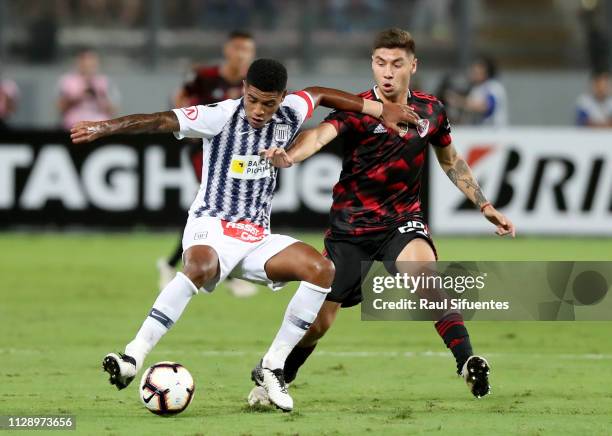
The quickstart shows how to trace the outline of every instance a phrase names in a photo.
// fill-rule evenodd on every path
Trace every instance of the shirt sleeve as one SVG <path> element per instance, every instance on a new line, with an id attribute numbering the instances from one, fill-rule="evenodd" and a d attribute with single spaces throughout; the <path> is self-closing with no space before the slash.
<path id="1" fill-rule="evenodd" d="M 287 95 L 283 101 L 282 106 L 291 108 L 300 115 L 300 123 L 302 123 L 307 119 L 311 117 L 314 109 L 314 100 L 310 94 L 306 91 L 302 90 Z"/>
<path id="2" fill-rule="evenodd" d="M 351 129 L 359 129 L 360 120 L 354 113 L 334 110 L 322 121 L 328 123 L 334 126 L 339 136 Z"/>
<path id="3" fill-rule="evenodd" d="M 177 139 L 182 139 L 186 137 L 193 138 L 211 138 L 217 135 L 225 125 L 235 110 L 236 104 L 234 100 L 227 100 L 222 102 L 208 105 L 200 105 L 182 108 L 173 110 L 178 119 L 180 128 L 174 135 Z"/>
<path id="4" fill-rule="evenodd" d="M 437 112 L 436 129 L 429 135 L 429 140 L 432 145 L 436 147 L 445 147 L 449 145 L 452 141 L 451 134 L 451 126 L 449 121 L 447 115 L 444 105 L 440 102 L 438 102 L 439 107 Z"/>

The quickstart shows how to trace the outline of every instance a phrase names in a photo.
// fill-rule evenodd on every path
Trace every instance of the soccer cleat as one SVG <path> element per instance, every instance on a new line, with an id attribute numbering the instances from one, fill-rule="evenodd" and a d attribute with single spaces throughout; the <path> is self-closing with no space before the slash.
<path id="1" fill-rule="evenodd" d="M 480 356 L 475 356 L 475 355 L 468 358 L 468 359 L 464 364 L 460 375 L 463 377 L 471 392 L 476 398 L 480 398 L 490 393 L 490 387 L 488 377 L 490 370 L 489 364 L 486 359 Z"/>
<path id="2" fill-rule="evenodd" d="M 165 258 L 159 258 L 156 265 L 159 272 L 159 291 L 163 290 L 170 281 L 173 280 L 176 275 L 176 269 L 170 265 Z"/>
<path id="3" fill-rule="evenodd" d="M 287 386 L 284 381 L 283 372 L 282 368 L 273 369 L 262 367 L 261 361 L 252 371 L 251 375 L 251 379 L 255 382 L 257 386 L 263 387 L 267 393 L 268 401 L 285 412 L 290 412 L 293 408 L 293 400 L 288 393 Z M 252 396 L 249 393 L 249 398 Z"/>
<path id="4" fill-rule="evenodd" d="M 235 297 L 242 298 L 247 298 L 253 296 L 257 294 L 258 290 L 257 286 L 249 282 L 239 279 L 229 278 L 226 283 L 230 293 Z"/>
<path id="5" fill-rule="evenodd" d="M 110 353 L 105 356 L 102 364 L 103 370 L 110 375 L 109 380 L 110 384 L 115 385 L 120 390 L 126 388 L 133 380 L 137 372 L 135 359 L 133 357 L 120 353 Z"/>

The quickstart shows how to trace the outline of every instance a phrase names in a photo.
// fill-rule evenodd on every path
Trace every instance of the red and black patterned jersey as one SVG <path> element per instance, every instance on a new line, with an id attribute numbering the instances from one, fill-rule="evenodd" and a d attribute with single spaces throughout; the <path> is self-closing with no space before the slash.
<path id="1" fill-rule="evenodd" d="M 199 67 L 194 70 L 194 75 L 183 87 L 186 95 L 189 97 L 191 105 L 205 105 L 229 99 L 236 99 L 241 97 L 242 93 L 242 80 L 235 83 L 231 83 L 225 80 L 220 74 L 220 66 L 212 66 L 210 67 Z"/>
<path id="2" fill-rule="evenodd" d="M 429 143 L 437 147 L 445 147 L 451 143 L 450 127 L 443 104 L 436 97 L 415 91 L 409 93 L 407 102 L 421 118 L 428 121 L 429 125 L 419 133 L 414 126 L 410 126 L 407 133 L 403 138 L 383 125 L 378 119 L 363 114 L 348 112 L 333 112 L 324 120 L 335 127 L 343 144 L 343 164 L 339 180 L 333 189 L 333 202 L 330 214 L 330 229 L 332 234 L 356 235 L 383 230 L 421 212 L 420 194 L 422 169 L 425 163 L 426 150 Z M 379 100 L 376 88 L 359 95 L 364 98 Z"/>

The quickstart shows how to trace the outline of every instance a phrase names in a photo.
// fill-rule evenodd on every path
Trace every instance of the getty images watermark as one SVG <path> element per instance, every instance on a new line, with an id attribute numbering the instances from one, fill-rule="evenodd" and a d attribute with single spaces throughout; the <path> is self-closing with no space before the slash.
<path id="1" fill-rule="evenodd" d="M 363 294 L 362 320 L 436 320 L 448 310 L 461 311 L 465 320 L 612 320 L 612 296 L 608 295 L 612 281 L 612 262 L 404 262 L 400 263 L 387 262 L 376 264 L 370 269 L 362 268 L 363 274 L 362 290 Z"/>

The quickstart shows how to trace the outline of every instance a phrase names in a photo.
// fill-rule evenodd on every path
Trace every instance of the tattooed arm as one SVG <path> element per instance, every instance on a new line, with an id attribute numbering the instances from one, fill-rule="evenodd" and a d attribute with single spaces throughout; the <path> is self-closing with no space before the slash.
<path id="1" fill-rule="evenodd" d="M 179 130 L 179 122 L 175 113 L 171 111 L 148 114 L 136 114 L 99 122 L 78 122 L 71 130 L 71 138 L 74 143 L 80 143 L 91 142 L 102 137 L 117 134 L 159 133 L 174 132 Z"/>
<path id="2" fill-rule="evenodd" d="M 479 208 L 487 220 L 494 224 L 497 228 L 496 233 L 501 236 L 509 234 L 515 237 L 515 230 L 514 226 L 510 220 L 494 208 L 487 200 L 472 172 L 470 168 L 462 156 L 458 154 L 452 143 L 444 147 L 434 147 L 438 162 L 449 178 L 464 194 L 470 200 Z"/>

